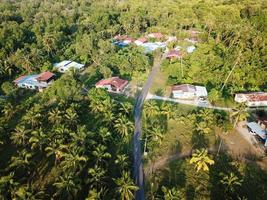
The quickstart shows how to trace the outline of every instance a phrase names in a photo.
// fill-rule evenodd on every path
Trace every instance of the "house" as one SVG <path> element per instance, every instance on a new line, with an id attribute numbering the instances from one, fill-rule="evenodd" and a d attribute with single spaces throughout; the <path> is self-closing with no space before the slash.
<path id="1" fill-rule="evenodd" d="M 176 50 L 171 50 L 167 52 L 166 57 L 167 58 L 171 59 L 175 58 L 179 58 L 179 59 L 183 57 L 183 55 L 180 51 Z"/>
<path id="2" fill-rule="evenodd" d="M 199 42 L 199 39 L 194 37 L 189 37 L 191 38 L 186 38 L 185 41 L 195 44 Z"/>
<path id="3" fill-rule="evenodd" d="M 79 70 L 83 69 L 85 65 L 83 64 L 78 63 L 73 61 L 66 60 L 59 63 L 55 63 L 54 65 L 54 69 L 55 67 L 59 72 L 64 73 L 67 71 L 68 71 L 72 68 Z"/>
<path id="4" fill-rule="evenodd" d="M 167 42 L 173 42 L 177 41 L 177 37 L 175 36 L 167 36 Z"/>
<path id="5" fill-rule="evenodd" d="M 195 51 L 196 47 L 193 45 L 189 46 L 188 46 L 186 50 L 188 54 L 189 53 L 193 53 Z"/>
<path id="6" fill-rule="evenodd" d="M 166 43 L 164 42 L 157 42 L 151 43 L 153 42 L 146 42 L 148 43 L 144 43 L 139 46 L 141 46 L 145 49 L 145 53 L 150 53 L 157 49 L 161 48 L 165 48 L 166 47 Z"/>
<path id="7" fill-rule="evenodd" d="M 121 79 L 118 77 L 110 77 L 112 78 L 104 79 L 101 80 L 95 84 L 96 88 L 102 88 L 106 89 L 110 92 L 113 92 L 118 93 L 123 92 L 128 83 L 128 81 L 123 79 Z"/>
<path id="8" fill-rule="evenodd" d="M 182 85 L 178 85 L 172 86 L 172 94 L 174 98 L 190 100 L 193 100 L 201 98 L 207 98 L 208 94 L 206 88 L 202 86 L 196 86 L 188 84 L 180 84 Z"/>
<path id="9" fill-rule="evenodd" d="M 126 38 L 122 41 L 126 44 L 129 44 L 134 42 L 135 40 L 135 39 L 128 37 Z"/>
<path id="10" fill-rule="evenodd" d="M 117 34 L 119 35 L 114 36 L 114 40 L 118 41 L 122 41 L 126 39 L 128 36 L 127 35 L 123 35 Z"/>
<path id="11" fill-rule="evenodd" d="M 40 74 L 32 75 L 27 75 L 18 77 L 17 79 L 13 81 L 18 87 L 23 88 L 27 88 L 29 89 L 43 91 L 41 90 L 49 86 L 54 80 L 55 74 L 52 73 L 48 71 Z"/>
<path id="12" fill-rule="evenodd" d="M 267 92 L 249 92 L 247 93 L 239 93 L 235 95 L 235 101 L 239 103 L 245 103 L 247 106 L 252 107 L 263 106 L 267 106 Z"/>
<path id="13" fill-rule="evenodd" d="M 156 33 L 152 33 L 148 34 L 149 39 L 150 38 L 153 38 L 160 39 L 164 37 L 164 35 L 162 33 L 158 32 Z"/>
<path id="14" fill-rule="evenodd" d="M 265 147 L 267 147 L 267 134 L 266 130 L 261 127 L 258 123 L 254 122 L 251 122 L 247 123 L 247 125 L 248 129 L 252 135 L 256 136 L 259 140 L 263 142 Z"/>
<path id="15" fill-rule="evenodd" d="M 201 34 L 201 32 L 196 30 L 188 30 L 187 32 L 189 36 L 189 37 L 185 39 L 187 41 L 194 44 L 199 42 L 199 34 Z"/>
<path id="16" fill-rule="evenodd" d="M 140 38 L 136 40 L 135 41 L 134 43 L 138 46 L 143 44 L 147 42 L 147 38 L 143 37 L 141 38 Z"/>

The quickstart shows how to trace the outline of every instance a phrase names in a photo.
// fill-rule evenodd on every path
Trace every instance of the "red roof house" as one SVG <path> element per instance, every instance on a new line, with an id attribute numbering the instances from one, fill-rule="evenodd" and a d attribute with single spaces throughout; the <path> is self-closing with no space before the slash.
<path id="1" fill-rule="evenodd" d="M 135 39 L 135 44 L 138 45 L 140 45 L 146 42 L 147 42 L 147 38 L 143 37 L 141 38 L 140 38 L 136 40 Z"/>
<path id="2" fill-rule="evenodd" d="M 37 79 L 39 82 L 48 82 L 56 75 L 48 71 L 45 72 L 42 72 Z"/>
<path id="3" fill-rule="evenodd" d="M 128 83 L 128 81 L 123 79 L 121 79 L 118 77 L 110 77 L 112 78 L 104 79 L 103 79 L 97 82 L 95 85 L 97 88 L 104 88 L 108 90 L 110 92 L 123 92 L 123 91 Z"/>
<path id="4" fill-rule="evenodd" d="M 247 93 L 239 93 L 235 95 L 235 101 L 239 103 L 244 103 L 248 106 L 267 106 L 267 92 L 249 92 Z"/>
<path id="5" fill-rule="evenodd" d="M 126 37 L 123 41 L 124 41 L 124 43 L 128 44 L 134 42 L 136 40 L 130 37 Z"/>
<path id="6" fill-rule="evenodd" d="M 155 32 L 157 33 L 152 33 L 148 34 L 148 37 L 153 38 L 160 39 L 165 36 L 161 33 L 159 32 Z"/>
<path id="7" fill-rule="evenodd" d="M 167 53 L 166 58 L 172 59 L 173 58 L 179 58 L 179 59 L 183 57 L 183 54 L 179 51 L 175 50 L 171 50 Z"/>
<path id="8" fill-rule="evenodd" d="M 119 34 L 115 36 L 114 39 L 118 41 L 122 41 L 126 39 L 128 36 L 126 35 L 121 35 Z"/>

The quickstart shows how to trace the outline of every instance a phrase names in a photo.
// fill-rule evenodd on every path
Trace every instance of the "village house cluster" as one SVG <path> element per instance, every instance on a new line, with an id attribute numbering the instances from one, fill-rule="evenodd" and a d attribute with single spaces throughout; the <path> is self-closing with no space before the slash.
<path id="1" fill-rule="evenodd" d="M 176 42 L 178 37 L 174 36 L 168 36 L 163 34 L 159 32 L 154 32 L 156 33 L 150 33 L 143 37 L 137 38 L 137 39 L 130 37 L 127 35 L 116 35 L 113 39 L 113 44 L 120 47 L 124 47 L 130 44 L 135 44 L 135 45 L 143 47 L 145 49 L 145 53 L 149 53 L 157 49 L 162 48 L 166 48 L 165 52 L 169 52 L 167 56 L 167 58 L 182 58 L 183 54 L 182 55 L 180 51 L 182 47 L 178 46 L 173 49 L 168 50 L 167 45 L 170 42 Z M 187 53 L 191 53 L 197 48 L 193 45 L 200 41 L 198 36 L 201 32 L 193 30 L 188 30 L 189 37 L 184 40 L 192 44 L 186 47 L 186 51 Z"/>
<path id="2" fill-rule="evenodd" d="M 19 77 L 13 81 L 17 87 L 22 88 L 24 88 L 34 90 L 42 91 L 50 85 L 52 84 L 55 79 L 55 74 L 49 71 L 47 71 L 39 74 L 27 75 L 23 75 Z M 85 65 L 72 61 L 66 60 L 59 63 L 56 63 L 53 65 L 54 69 L 55 69 L 61 73 L 64 73 L 68 71 L 73 68 L 74 69 L 78 70 L 82 70 L 83 69 Z"/>

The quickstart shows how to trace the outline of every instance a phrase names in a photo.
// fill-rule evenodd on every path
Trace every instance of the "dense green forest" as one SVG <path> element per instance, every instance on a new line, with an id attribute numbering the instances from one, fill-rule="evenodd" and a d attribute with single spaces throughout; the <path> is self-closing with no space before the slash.
<path id="1" fill-rule="evenodd" d="M 152 32 L 161 32 L 166 35 L 172 35 L 178 38 L 177 43 L 169 44 L 173 47 L 188 36 L 186 31 L 192 29 L 201 31 L 200 38 L 196 51 L 183 59 L 184 74 L 180 75 L 180 61 L 163 62 L 163 67 L 168 70 L 168 84 L 185 83 L 197 83 L 205 86 L 217 96 L 229 96 L 238 91 L 255 91 L 266 90 L 267 80 L 267 5 L 265 0 L 103 0 L 0 0 L 0 193 L 0 199 L 134 199 L 134 192 L 139 189 L 134 184 L 132 173 L 132 137 L 134 129 L 133 111 L 134 99 L 110 94 L 103 90 L 92 87 L 99 79 L 117 75 L 129 80 L 143 76 L 151 70 L 154 54 L 144 54 L 142 48 L 131 45 L 125 48 L 118 48 L 111 43 L 115 34 L 125 34 L 137 38 Z M 267 199 L 266 173 L 259 168 L 234 163 L 226 154 L 221 156 L 215 162 L 210 174 L 204 173 L 197 174 L 194 169 L 183 163 L 173 163 L 188 173 L 175 175 L 173 179 L 154 180 L 146 186 L 147 199 L 238 199 Z M 168 119 L 181 121 L 185 124 L 193 121 L 196 137 L 207 132 L 214 136 L 213 127 L 229 130 L 230 117 L 224 113 L 207 113 L 197 110 L 184 112 L 172 105 L 150 102 L 145 107 L 144 132 L 149 140 L 147 146 L 148 155 L 154 158 L 160 144 L 161 133 L 168 131 Z M 82 75 L 74 71 L 61 75 L 57 74 L 57 80 L 47 89 L 41 93 L 16 88 L 11 81 L 21 75 L 37 73 L 53 69 L 53 63 L 63 60 L 72 60 L 85 64 L 88 70 Z M 191 183 L 176 183 L 177 179 L 191 174 L 199 178 L 197 183 L 192 178 Z M 194 184 L 200 184 L 197 195 L 193 196 L 189 194 Z M 161 172 L 165 176 L 174 175 L 170 172 Z M 233 174 L 227 174 L 227 166 Z M 200 143 L 199 148 L 207 147 Z M 231 71 L 231 76 L 224 82 Z M 252 180 L 251 189 L 248 181 Z"/>

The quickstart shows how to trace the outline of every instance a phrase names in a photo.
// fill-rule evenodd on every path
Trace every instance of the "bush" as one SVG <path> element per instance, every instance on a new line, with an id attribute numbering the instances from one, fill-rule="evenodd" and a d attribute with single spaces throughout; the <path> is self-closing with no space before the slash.
<path id="1" fill-rule="evenodd" d="M 4 94 L 9 95 L 14 91 L 14 89 L 13 85 L 9 82 L 4 82 L 1 86 L 1 88 L 4 93 Z"/>

